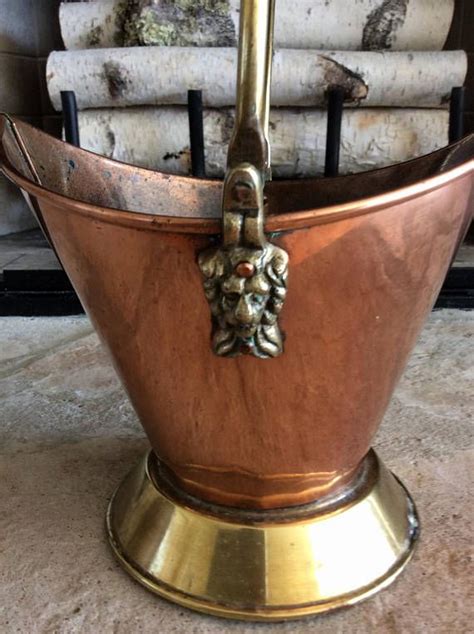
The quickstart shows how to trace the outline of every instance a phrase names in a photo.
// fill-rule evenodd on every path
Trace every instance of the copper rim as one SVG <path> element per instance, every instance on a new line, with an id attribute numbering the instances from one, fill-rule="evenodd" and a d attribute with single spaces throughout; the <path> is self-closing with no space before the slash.
<path id="1" fill-rule="evenodd" d="M 437 190 L 446 184 L 461 178 L 474 169 L 474 158 L 449 170 L 421 180 L 416 183 L 381 194 L 371 196 L 350 202 L 301 211 L 287 212 L 267 217 L 265 229 L 268 233 L 306 228 L 380 211 L 388 207 L 408 201 L 423 194 Z M 67 205 L 69 211 L 118 225 L 147 230 L 170 231 L 177 233 L 200 234 L 215 234 L 220 232 L 220 219 L 194 218 L 174 216 L 158 215 L 105 207 L 77 200 L 53 191 L 26 178 L 14 168 L 2 151 L 0 155 L 3 173 L 28 192 L 59 205 Z M 190 177 L 165 174 L 159 171 L 136 168 L 146 172 L 161 175 L 180 182 L 196 183 L 197 179 Z M 296 184 L 300 187 L 317 182 L 317 177 L 295 181 L 287 181 L 288 185 Z M 216 180 L 198 179 L 199 186 L 203 188 L 216 186 Z M 426 159 L 436 153 L 429 154 L 397 165 L 405 165 Z M 65 146 L 70 145 L 43 133 L 47 138 Z M 98 156 L 95 153 L 82 149 L 74 149 L 86 155 Z M 124 165 L 124 163 L 103 157 L 109 164 Z M 464 138 L 460 143 L 474 141 L 474 134 Z M 15 119 L 3 115 L 12 125 L 15 130 Z M 17 140 L 21 148 L 21 135 L 16 131 Z M 23 153 L 28 157 L 26 150 L 22 148 Z M 448 147 L 456 148 L 459 143 Z M 379 172 L 386 168 L 372 172 Z"/>

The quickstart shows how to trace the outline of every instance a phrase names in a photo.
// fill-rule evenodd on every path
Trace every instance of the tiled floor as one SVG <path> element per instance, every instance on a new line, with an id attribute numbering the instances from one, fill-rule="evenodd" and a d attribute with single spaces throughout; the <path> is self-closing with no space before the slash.
<path id="1" fill-rule="evenodd" d="M 154 597 L 126 576 L 113 559 L 104 535 L 104 515 L 107 503 L 116 486 L 148 444 L 106 356 L 86 318 L 0 318 L 0 632 L 97 634 L 174 633 L 184 634 L 289 632 L 327 634 L 470 634 L 474 620 L 470 563 L 473 511 L 470 491 L 474 462 L 472 435 L 474 360 L 474 312 L 442 311 L 432 314 L 374 443 L 383 460 L 405 481 L 417 503 L 422 522 L 422 538 L 413 561 L 393 586 L 367 601 L 348 610 L 295 623 L 264 625 L 229 622 L 196 614 Z"/>

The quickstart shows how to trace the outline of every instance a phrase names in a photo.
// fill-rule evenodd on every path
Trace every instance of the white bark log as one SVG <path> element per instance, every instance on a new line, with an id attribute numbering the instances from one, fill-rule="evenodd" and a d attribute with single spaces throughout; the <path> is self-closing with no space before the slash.
<path id="1" fill-rule="evenodd" d="M 59 19 L 62 39 L 66 49 L 108 48 L 121 45 L 121 26 L 118 12 L 122 0 L 101 0 L 92 2 L 62 2 L 59 8 Z"/>
<path id="2" fill-rule="evenodd" d="M 300 0 L 296 3 L 292 0 L 277 0 L 276 9 L 275 40 L 277 46 L 283 48 L 358 50 L 441 50 L 447 37 L 452 19 L 455 0 L 359 0 L 353 3 L 346 0 Z M 124 45 L 124 0 L 102 0 L 95 2 L 62 3 L 60 10 L 61 31 L 66 49 L 105 48 Z M 139 43 L 152 44 L 207 45 L 234 45 L 238 34 L 239 0 L 220 1 L 219 5 L 230 26 L 229 34 L 231 41 L 223 43 L 218 41 L 222 36 L 217 29 L 213 32 L 213 22 L 211 18 L 195 27 L 186 28 L 182 21 L 179 25 L 169 15 L 169 6 L 178 4 L 174 2 L 149 2 L 152 6 L 152 13 L 141 10 L 141 34 Z"/>
<path id="3" fill-rule="evenodd" d="M 79 121 L 82 147 L 117 160 L 174 174 L 188 174 L 190 170 L 189 128 L 186 109 L 182 107 L 163 107 L 159 108 L 143 108 L 88 110 L 79 113 Z M 342 126 L 340 169 L 342 174 L 362 171 L 392 164 L 434 151 L 448 142 L 448 114 L 446 110 L 392 109 L 361 109 L 345 110 Z M 327 120 L 325 111 L 311 109 L 297 110 L 277 109 L 271 112 L 270 136 L 273 170 L 276 177 L 312 176 L 323 173 L 324 165 Z M 233 126 L 233 110 L 220 110 L 206 110 L 204 116 L 205 151 L 207 175 L 215 177 L 224 175 L 227 148 Z"/>
<path id="4" fill-rule="evenodd" d="M 54 107 L 60 110 L 60 90 L 75 90 L 79 109 L 142 105 L 181 105 L 186 103 L 188 89 L 202 89 L 205 104 L 210 107 L 222 107 L 235 105 L 236 65 L 236 50 L 232 48 L 137 47 L 133 48 L 54 52 L 49 57 L 47 67 L 48 90 Z M 467 69 L 467 57 L 463 51 L 428 52 L 409 53 L 401 52 L 321 52 L 305 50 L 280 49 L 274 54 L 272 92 L 272 105 L 277 106 L 322 106 L 325 102 L 325 93 L 329 85 L 343 86 L 351 100 L 356 103 L 363 100 L 363 106 L 418 107 L 439 107 L 448 104 L 451 87 L 463 85 Z"/>

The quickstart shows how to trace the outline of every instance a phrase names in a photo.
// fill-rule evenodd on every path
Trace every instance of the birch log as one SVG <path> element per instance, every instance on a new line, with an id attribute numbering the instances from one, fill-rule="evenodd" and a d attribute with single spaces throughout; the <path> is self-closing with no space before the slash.
<path id="1" fill-rule="evenodd" d="M 276 0 L 275 42 L 278 47 L 285 48 L 359 50 L 441 50 L 448 35 L 454 8 L 454 0 L 360 0 L 356 2 L 344 0 Z M 128 45 L 234 46 L 237 40 L 239 16 L 239 0 L 222 0 L 212 3 L 207 0 L 160 0 L 135 0 L 127 3 L 122 0 L 102 0 L 97 2 L 63 3 L 60 8 L 60 19 L 62 35 L 66 49 L 103 48 Z"/>
<path id="2" fill-rule="evenodd" d="M 79 114 L 82 147 L 117 160 L 174 174 L 190 174 L 189 128 L 186 108 L 180 107 L 163 107 L 159 108 L 142 108 L 87 110 Z M 346 110 L 343 117 L 340 165 L 341 173 L 352 173 L 392 164 L 431 152 L 448 142 L 448 114 L 446 110 L 401 109 L 360 109 Z M 295 110 L 277 109 L 271 111 L 270 126 L 273 171 L 276 177 L 296 177 L 317 175 L 323 173 L 324 165 L 327 120 L 325 111 L 311 109 Z M 204 127 L 207 176 L 222 177 L 225 168 L 227 149 L 234 123 L 233 111 L 229 109 L 204 111 Z"/>
<path id="3" fill-rule="evenodd" d="M 137 47 L 133 48 L 53 52 L 48 59 L 47 70 L 48 89 L 54 107 L 60 111 L 60 90 L 75 90 L 79 109 L 138 105 L 181 105 L 186 103 L 188 89 L 202 89 L 205 105 L 212 107 L 235 106 L 236 66 L 236 48 L 158 47 Z M 439 107 L 448 104 L 451 87 L 463 85 L 467 69 L 467 57 L 463 51 L 426 52 L 322 52 L 303 50 L 279 49 L 274 55 L 272 86 L 272 104 L 276 106 L 324 106 L 326 89 L 331 85 L 344 86 L 349 102 L 373 106 L 408 107 Z"/>

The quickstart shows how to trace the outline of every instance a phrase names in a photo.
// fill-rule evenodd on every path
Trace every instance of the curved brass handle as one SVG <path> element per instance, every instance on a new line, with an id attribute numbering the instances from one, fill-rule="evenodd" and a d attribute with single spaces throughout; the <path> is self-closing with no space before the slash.
<path id="1" fill-rule="evenodd" d="M 268 132 L 274 13 L 274 0 L 241 0 L 240 34 L 238 67 L 236 117 L 234 130 L 229 146 L 227 171 L 224 183 L 223 202 L 222 246 L 207 250 L 199 255 L 199 265 L 204 278 L 204 289 L 210 305 L 213 326 L 212 346 L 216 355 L 232 357 L 248 353 L 260 358 L 273 358 L 283 352 L 283 338 L 278 325 L 278 316 L 285 300 L 288 269 L 288 254 L 282 249 L 268 242 L 264 233 L 264 183 L 271 177 Z"/>

